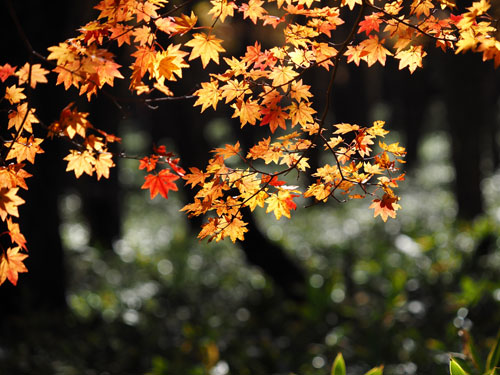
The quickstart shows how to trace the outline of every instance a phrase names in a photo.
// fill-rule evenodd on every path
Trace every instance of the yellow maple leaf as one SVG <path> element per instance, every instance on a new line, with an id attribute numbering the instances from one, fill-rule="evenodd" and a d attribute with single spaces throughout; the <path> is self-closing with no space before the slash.
<path id="1" fill-rule="evenodd" d="M 247 3 L 243 3 L 240 8 L 239 10 L 244 12 L 243 13 L 243 17 L 245 20 L 248 16 L 251 20 L 254 24 L 257 24 L 257 20 L 261 18 L 264 14 L 267 14 L 267 12 L 262 6 L 265 2 L 261 0 L 251 0 Z"/>
<path id="2" fill-rule="evenodd" d="M 312 105 L 308 102 L 303 101 L 299 103 L 294 102 L 286 109 L 289 109 L 289 114 L 292 121 L 292 126 L 294 126 L 298 123 L 302 125 L 302 126 L 306 126 L 306 124 L 314 122 L 313 115 L 317 112 L 310 106 Z"/>
<path id="3" fill-rule="evenodd" d="M 23 95 L 24 88 L 20 88 L 15 85 L 10 86 L 12 87 L 7 87 L 5 93 L 5 99 L 6 99 L 12 104 L 16 104 L 20 102 L 22 100 L 26 99 L 26 95 L 24 93 Z"/>
<path id="4" fill-rule="evenodd" d="M 353 10 L 356 4 L 362 5 L 363 1 L 364 0 L 342 0 L 341 5 L 342 6 L 348 5 L 351 11 L 352 10 Z"/>
<path id="5" fill-rule="evenodd" d="M 231 107 L 234 108 L 234 113 L 232 116 L 233 118 L 238 117 L 240 118 L 241 128 L 247 123 L 252 124 L 250 125 L 255 125 L 257 120 L 260 120 L 262 115 L 260 111 L 261 107 L 256 100 L 249 99 L 245 101 L 240 99 L 236 101 L 238 102 L 232 104 Z"/>
<path id="6" fill-rule="evenodd" d="M 268 205 L 266 213 L 273 212 L 278 221 L 282 216 L 289 218 L 291 217 L 290 212 L 291 209 L 295 210 L 296 206 L 292 199 L 293 197 L 297 197 L 297 194 L 292 194 L 292 192 L 298 192 L 294 190 L 290 191 L 280 189 L 277 194 L 271 194 L 265 201 Z"/>
<path id="7" fill-rule="evenodd" d="M 399 70 L 401 70 L 407 66 L 412 74 L 418 67 L 422 67 L 422 58 L 428 54 L 423 50 L 421 45 L 418 46 L 411 46 L 409 49 L 398 52 L 394 57 L 400 60 L 399 66 Z"/>
<path id="8" fill-rule="evenodd" d="M 218 101 L 222 98 L 218 86 L 218 81 L 214 80 L 210 82 L 201 82 L 202 88 L 198 90 L 193 95 L 198 96 L 198 98 L 194 104 L 194 106 L 202 105 L 201 112 L 202 112 L 208 107 L 212 106 L 215 111 Z"/>
<path id="9" fill-rule="evenodd" d="M 411 5 L 411 13 L 409 14 L 414 14 L 418 17 L 420 17 L 423 13 L 428 18 L 431 12 L 431 11 L 434 7 L 434 5 L 431 0 L 413 0 L 413 2 Z"/>
<path id="10" fill-rule="evenodd" d="M 193 38 L 184 45 L 193 48 L 189 57 L 189 60 L 192 60 L 200 56 L 204 69 L 212 59 L 216 64 L 219 64 L 219 52 L 225 52 L 225 49 L 221 45 L 222 40 L 217 38 L 213 34 L 198 33 L 193 35 Z"/>
<path id="11" fill-rule="evenodd" d="M 221 95 L 225 100 L 226 104 L 235 99 L 246 94 L 250 94 L 253 92 L 249 88 L 248 82 L 243 81 L 239 81 L 236 79 L 232 79 L 227 81 L 225 85 L 221 87 Z"/>
<path id="12" fill-rule="evenodd" d="M 234 2 L 229 2 L 226 0 L 211 0 L 212 7 L 208 13 L 211 14 L 213 19 L 219 18 L 221 22 L 224 22 L 225 18 L 228 16 L 234 17 L 234 10 L 238 8 Z"/>
<path id="13" fill-rule="evenodd" d="M 337 130 L 333 133 L 336 134 L 345 134 L 350 132 L 359 130 L 359 125 L 354 124 L 354 125 L 346 123 L 340 123 L 333 126 L 337 128 Z"/>
<path id="14" fill-rule="evenodd" d="M 274 87 L 283 86 L 283 89 L 286 90 L 288 86 L 287 83 L 291 82 L 299 73 L 294 70 L 291 66 L 277 66 L 272 69 L 272 71 L 269 75 L 269 78 L 273 80 L 272 85 Z"/>
<path id="15" fill-rule="evenodd" d="M 84 173 L 92 175 L 96 161 L 94 157 L 90 152 L 86 150 L 82 152 L 75 150 L 70 150 L 70 154 L 66 156 L 63 160 L 69 161 L 66 170 L 67 171 L 74 171 L 76 178 L 78 178 Z"/>
<path id="16" fill-rule="evenodd" d="M 385 121 L 379 121 L 381 120 L 377 121 L 374 121 L 372 127 L 366 129 L 366 132 L 371 135 L 374 136 L 379 136 L 383 137 L 390 132 L 386 130 L 382 127 L 385 125 Z"/>

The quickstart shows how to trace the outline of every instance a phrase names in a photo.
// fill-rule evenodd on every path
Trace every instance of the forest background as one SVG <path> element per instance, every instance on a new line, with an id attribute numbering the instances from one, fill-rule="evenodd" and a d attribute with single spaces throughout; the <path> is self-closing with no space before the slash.
<path id="1" fill-rule="evenodd" d="M 17 287 L 5 283 L 0 289 L 0 369 L 8 373 L 109 374 L 170 373 L 201 374 L 325 374 L 336 353 L 342 352 L 349 365 L 349 373 L 358 374 L 383 363 L 387 374 L 440 374 L 447 370 L 450 352 L 461 353 L 471 332 L 483 353 L 493 344 L 500 323 L 499 236 L 500 209 L 499 140 L 499 76 L 492 63 L 483 63 L 479 54 L 449 55 L 430 50 L 426 65 L 411 75 L 389 60 L 386 67 L 341 65 L 333 88 L 331 118 L 362 124 L 385 119 L 392 140 L 407 147 L 406 180 L 400 192 L 403 206 L 396 219 L 384 223 L 374 219 L 367 202 L 329 203 L 298 210 L 289 221 L 256 212 L 250 219 L 245 241 L 208 243 L 196 240 L 200 220 L 189 220 L 179 210 L 192 198 L 189 191 L 171 192 L 167 201 L 139 189 L 145 179 L 135 160 L 121 159 L 108 180 L 95 181 L 87 175 L 77 180 L 65 171 L 65 147 L 53 141 L 37 159 L 37 170 L 23 196 L 28 203 L 20 208 L 23 232 L 29 243 L 28 274 L 21 274 Z M 187 166 L 206 164 L 210 149 L 238 141 L 230 115 L 222 111 L 200 113 L 191 100 L 161 103 L 156 109 L 130 105 L 125 112 L 105 101 L 90 102 L 86 109 L 96 121 L 106 125 L 106 131 L 121 136 L 123 148 L 131 155 L 149 155 L 153 143 L 166 145 Z M 75 35 L 75 30 L 96 15 L 91 3 L 15 3 L 15 10 L 34 49 L 40 51 Z M 5 1 L 2 29 L 4 60 L 20 67 L 28 58 Z M 46 86 L 37 98 L 37 113 L 44 118 L 58 118 L 70 95 L 62 89 Z M 234 52 L 264 35 L 254 35 L 240 24 L 239 38 L 224 47 Z M 196 87 L 204 73 L 201 65 L 183 78 L 186 91 Z M 315 92 L 326 92 L 326 82 L 320 77 L 310 76 Z M 194 1 L 191 6 L 201 15 L 207 4 Z M 274 37 L 267 28 L 265 38 Z"/>

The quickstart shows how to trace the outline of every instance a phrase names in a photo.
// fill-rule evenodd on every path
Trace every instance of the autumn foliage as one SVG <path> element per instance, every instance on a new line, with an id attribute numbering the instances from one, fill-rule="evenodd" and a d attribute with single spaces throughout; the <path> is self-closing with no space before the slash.
<path id="1" fill-rule="evenodd" d="M 326 3 L 315 0 L 253 0 L 245 1 L 211 0 L 209 14 L 212 19 L 207 25 L 194 11 L 186 11 L 191 1 L 170 4 L 167 0 L 102 0 L 95 3 L 96 18 L 78 29 L 76 36 L 48 48 L 48 52 L 29 50 L 29 62 L 21 66 L 12 66 L 5 60 L 0 68 L 5 130 L 1 153 L 0 182 L 0 217 L 5 225 L 4 235 L 10 237 L 13 246 L 1 249 L 0 284 L 7 280 L 16 285 L 18 273 L 28 271 L 22 261 L 28 256 L 27 242 L 17 223 L 22 193 L 28 186 L 25 180 L 35 172 L 36 155 L 44 152 L 43 144 L 57 138 L 69 140 L 66 169 L 78 178 L 84 174 L 107 179 L 117 157 L 128 155 L 110 151 L 119 138 L 93 126 L 88 119 L 90 114 L 78 110 L 78 103 L 68 103 L 57 119 L 39 119 L 31 100 L 40 84 L 63 85 L 66 90 L 77 90 L 84 100 L 92 101 L 100 91 L 112 98 L 115 80 L 126 80 L 131 95 L 144 104 L 164 100 L 189 99 L 202 112 L 226 105 L 244 132 L 254 126 L 265 127 L 269 134 L 246 150 L 238 143 L 215 149 L 205 170 L 186 166 L 163 146 L 155 147 L 153 154 L 138 159 L 138 168 L 146 172 L 143 189 L 148 189 L 152 199 L 158 195 L 168 199 L 168 191 L 176 191 L 181 180 L 196 191 L 195 199 L 181 210 L 192 216 L 207 216 L 198 238 L 243 240 L 247 229 L 241 210 L 246 206 L 252 211 L 259 207 L 279 219 L 283 216 L 290 218 L 300 199 L 309 198 L 314 202 L 341 201 L 370 197 L 375 215 L 385 221 L 396 216 L 399 198 L 394 190 L 404 178 L 399 165 L 404 162 L 405 148 L 383 140 L 388 131 L 381 120 L 372 124 L 328 123 L 327 116 L 338 67 L 342 64 L 386 65 L 387 59 L 396 59 L 400 68 L 412 72 L 423 66 L 428 49 L 434 46 L 446 53 L 478 52 L 497 67 L 500 63 L 500 43 L 497 29 L 498 21 L 490 16 L 490 0 L 473 1 L 465 11 L 458 12 L 454 0 L 343 0 Z M 223 23 L 228 27 L 236 21 L 255 28 L 266 28 L 280 35 L 281 42 L 274 45 L 258 40 L 247 46 L 244 55 L 234 57 L 226 53 L 224 36 L 217 27 Z M 173 92 L 169 85 L 189 74 L 190 64 L 199 58 L 207 76 L 192 95 Z M 328 89 L 323 97 L 314 99 L 304 73 L 315 69 L 327 71 L 330 77 Z M 322 150 L 330 161 L 316 169 L 310 168 L 309 159 L 312 149 Z M 110 51 L 125 47 L 132 65 L 123 68 Z M 311 176 L 309 186 L 292 185 L 286 179 L 291 173 Z"/>

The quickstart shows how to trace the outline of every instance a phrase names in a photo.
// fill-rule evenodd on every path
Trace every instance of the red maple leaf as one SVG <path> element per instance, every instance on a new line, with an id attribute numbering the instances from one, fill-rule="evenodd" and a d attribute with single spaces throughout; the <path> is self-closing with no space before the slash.
<path id="1" fill-rule="evenodd" d="M 2 82 L 6 82 L 5 81 L 9 76 L 14 75 L 15 71 L 17 67 L 13 67 L 9 65 L 11 64 L 6 64 L 2 66 L 0 66 L 0 79 Z"/>
<path id="2" fill-rule="evenodd" d="M 168 199 L 168 190 L 178 191 L 176 184 L 172 182 L 180 178 L 176 175 L 171 173 L 170 169 L 163 169 L 157 174 L 150 174 L 145 177 L 145 183 L 141 187 L 141 189 L 150 189 L 150 195 L 152 200 L 158 193 L 166 199 Z"/>

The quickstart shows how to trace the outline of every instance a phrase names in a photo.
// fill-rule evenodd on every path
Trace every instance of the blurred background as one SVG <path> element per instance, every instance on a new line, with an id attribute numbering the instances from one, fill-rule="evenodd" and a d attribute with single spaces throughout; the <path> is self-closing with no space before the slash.
<path id="1" fill-rule="evenodd" d="M 324 204 L 296 210 L 291 219 L 277 220 L 261 211 L 247 217 L 250 230 L 244 243 L 205 243 L 195 239 L 201 221 L 188 219 L 178 210 L 193 197 L 190 191 L 171 192 L 167 201 L 140 189 L 145 177 L 135 160 L 119 160 L 109 180 L 97 182 L 86 175 L 75 181 L 62 160 L 69 146 L 59 141 L 47 141 L 28 182 L 29 190 L 21 196 L 28 202 L 20 208 L 22 230 L 29 242 L 28 274 L 21 274 L 17 288 L 5 283 L 0 289 L 0 374 L 175 374 L 200 375 L 327 374 L 335 354 L 342 351 L 351 375 L 361 374 L 376 365 L 385 364 L 385 374 L 443 374 L 448 366 L 449 352 L 461 352 L 465 330 L 472 333 L 481 352 L 490 346 L 500 326 L 500 133 L 499 73 L 479 55 L 447 56 L 436 50 L 424 59 L 424 68 L 412 74 L 398 71 L 396 62 L 388 60 L 386 68 L 340 66 L 328 122 L 350 122 L 365 126 L 376 120 L 386 120 L 392 142 L 398 141 L 407 148 L 406 180 L 401 187 L 401 209 L 396 220 L 375 220 L 368 201 Z M 260 129 L 239 129 L 226 108 L 200 115 L 193 101 L 162 103 L 154 110 L 135 103 L 119 109 L 103 96 L 90 105 L 71 92 L 45 85 L 33 99 L 39 117 L 50 123 L 69 102 L 76 99 L 80 110 L 91 112 L 89 119 L 95 126 L 124 138 L 119 150 L 131 155 L 149 155 L 153 144 L 162 144 L 181 157 L 182 167 L 204 167 L 211 148 L 238 140 L 247 147 L 266 134 Z M 95 16 L 90 3 L 48 2 L 15 3 L 16 11 L 34 49 L 46 55 L 46 48 L 74 35 L 74 30 Z M 249 27 L 249 23 L 238 20 L 218 26 L 218 33 L 235 36 L 223 45 L 230 54 L 242 55 L 247 45 L 263 39 L 263 31 Z M 1 22 L 5 38 L 1 63 L 22 66 L 28 57 L 6 11 Z M 206 75 L 197 60 L 175 92 L 180 95 L 191 92 Z M 313 85 L 318 111 L 324 101 L 326 72 L 305 76 L 305 83 Z M 192 8 L 205 15 L 208 2 L 193 2 Z M 264 48 L 273 45 L 274 34 L 266 27 Z M 128 63 L 125 51 L 115 51 L 125 68 Z M 321 155 L 312 155 L 311 166 L 322 164 Z M 126 82 L 116 92 L 126 95 Z M 311 205 L 304 199 L 297 206 Z"/>

